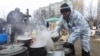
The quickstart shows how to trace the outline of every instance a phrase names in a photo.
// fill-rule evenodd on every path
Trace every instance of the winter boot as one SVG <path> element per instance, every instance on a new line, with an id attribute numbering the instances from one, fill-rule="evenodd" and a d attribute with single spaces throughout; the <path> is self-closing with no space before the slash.
<path id="1" fill-rule="evenodd" d="M 90 56 L 90 52 L 87 52 L 82 49 L 82 56 Z"/>
<path id="2" fill-rule="evenodd" d="M 65 52 L 65 56 L 75 56 L 75 49 L 73 44 L 67 42 L 63 44 L 63 48 L 64 46 L 66 50 L 66 47 L 68 49 L 69 47 L 70 52 L 68 53 Z"/>

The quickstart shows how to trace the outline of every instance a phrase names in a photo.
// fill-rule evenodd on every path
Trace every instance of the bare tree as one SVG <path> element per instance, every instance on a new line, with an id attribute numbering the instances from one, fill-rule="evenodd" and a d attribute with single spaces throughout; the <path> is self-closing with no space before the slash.
<path id="1" fill-rule="evenodd" d="M 40 12 L 37 11 L 39 10 L 35 11 L 34 16 L 34 18 L 38 19 L 39 17 L 40 19 Z"/>
<path id="2" fill-rule="evenodd" d="M 97 11 L 97 19 L 95 24 L 97 25 L 95 26 L 100 25 L 100 0 L 98 0 Z"/>
<path id="3" fill-rule="evenodd" d="M 83 0 L 72 0 L 73 9 L 75 9 L 82 13 L 83 15 Z"/>
<path id="4" fill-rule="evenodd" d="M 47 16 L 46 11 L 45 9 L 41 9 L 41 17 L 44 19 L 48 18 L 45 16 Z"/>

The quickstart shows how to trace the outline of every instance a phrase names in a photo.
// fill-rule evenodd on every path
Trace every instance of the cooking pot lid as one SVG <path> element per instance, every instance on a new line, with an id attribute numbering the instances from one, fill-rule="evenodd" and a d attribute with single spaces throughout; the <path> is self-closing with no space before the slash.
<path id="1" fill-rule="evenodd" d="M 17 36 L 17 40 L 28 40 L 32 39 L 31 36 L 19 35 L 21 36 Z"/>

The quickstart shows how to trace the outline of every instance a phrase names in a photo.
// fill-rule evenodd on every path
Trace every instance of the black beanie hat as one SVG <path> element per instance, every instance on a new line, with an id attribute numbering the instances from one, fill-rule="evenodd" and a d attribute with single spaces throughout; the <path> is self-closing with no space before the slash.
<path id="1" fill-rule="evenodd" d="M 68 4 L 65 3 L 61 5 L 60 9 L 60 13 L 69 12 L 71 12 L 71 10 Z"/>

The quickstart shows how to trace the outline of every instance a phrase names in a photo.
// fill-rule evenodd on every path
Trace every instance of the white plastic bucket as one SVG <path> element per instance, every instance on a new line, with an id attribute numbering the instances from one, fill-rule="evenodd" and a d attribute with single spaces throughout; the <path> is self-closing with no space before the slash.
<path id="1" fill-rule="evenodd" d="M 49 51 L 48 54 L 48 56 L 65 56 L 64 53 L 64 51 Z"/>

